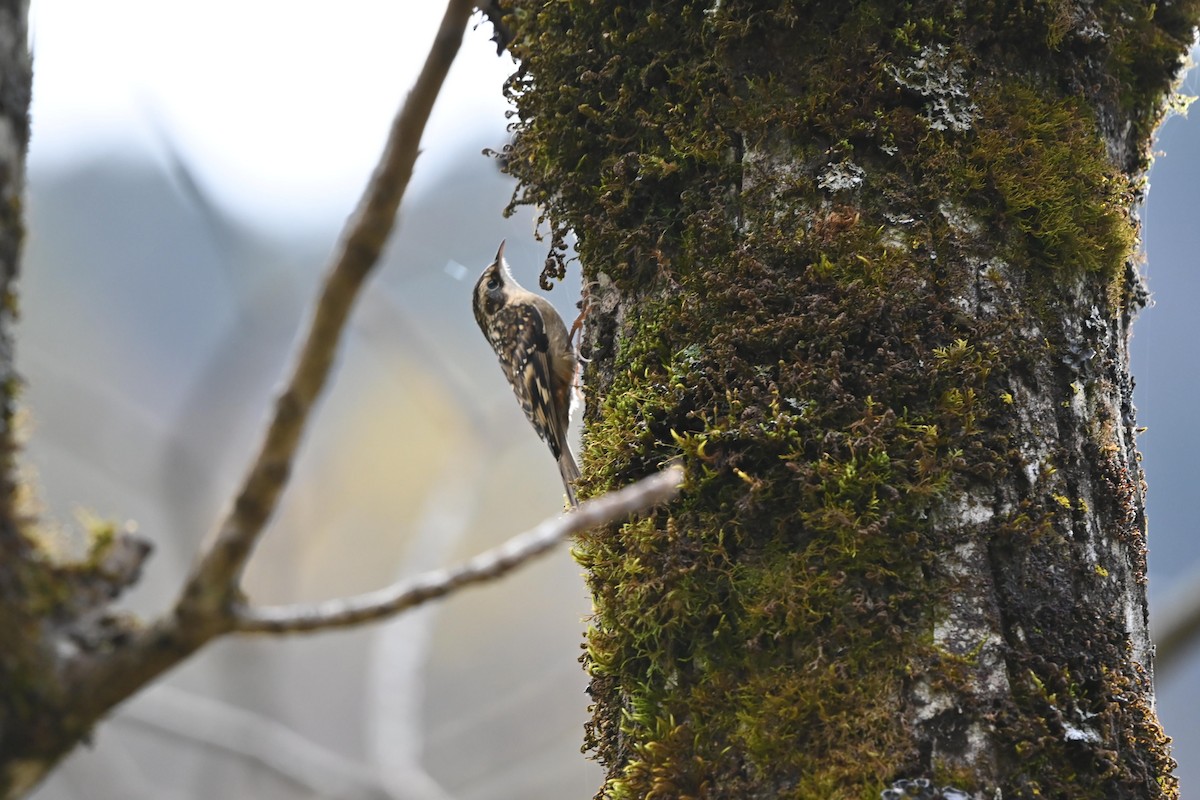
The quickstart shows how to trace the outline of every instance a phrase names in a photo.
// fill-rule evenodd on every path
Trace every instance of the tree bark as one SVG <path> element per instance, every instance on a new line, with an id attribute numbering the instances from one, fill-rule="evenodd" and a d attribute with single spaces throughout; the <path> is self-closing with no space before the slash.
<path id="1" fill-rule="evenodd" d="M 1168 745 L 1154 715 L 1145 590 L 1145 527 L 1126 345 L 1132 316 L 1146 300 L 1134 245 L 1149 142 L 1200 15 L 1197 3 L 1087 2 L 727 2 L 573 3 L 512 0 L 504 5 L 520 68 L 508 87 L 521 115 L 506 163 L 522 185 L 514 201 L 542 204 L 555 242 L 545 279 L 563 271 L 566 236 L 574 232 L 587 288 L 585 494 L 621 484 L 677 458 L 688 471 L 683 500 L 653 518 L 588 535 L 577 549 L 596 601 L 585 656 L 594 704 L 587 742 L 609 772 L 599 797 L 864 798 L 902 789 L 929 797 L 1176 798 Z"/>
<path id="2" fill-rule="evenodd" d="M 26 532 L 28 524 L 19 507 L 14 457 L 16 447 L 12 421 L 18 381 L 13 358 L 12 326 L 16 312 L 15 284 L 24 232 L 22 210 L 26 153 L 28 144 L 31 72 L 27 41 L 27 2 L 12 0 L 0 3 L 0 298 L 0 438 L 0 644 L 0 688 L 0 752 L 15 754 L 0 770 L 0 796 L 11 788 L 31 785 L 40 773 L 28 763 L 33 756 L 14 737 L 14 731 L 31 730 L 47 724 L 39 719 L 39 707 L 57 700 L 54 684 L 45 677 L 53 655 L 40 633 L 39 603 L 44 601 L 49 569 L 38 559 L 31 558 L 32 547 Z"/>

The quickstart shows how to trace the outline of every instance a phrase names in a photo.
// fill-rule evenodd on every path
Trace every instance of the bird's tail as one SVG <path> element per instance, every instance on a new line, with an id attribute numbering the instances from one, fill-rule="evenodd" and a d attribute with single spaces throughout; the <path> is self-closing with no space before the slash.
<path id="1" fill-rule="evenodd" d="M 569 448 L 564 445 L 558 460 L 560 472 L 571 508 L 578 507 L 578 502 L 573 483 L 581 477 L 581 473 Z"/>

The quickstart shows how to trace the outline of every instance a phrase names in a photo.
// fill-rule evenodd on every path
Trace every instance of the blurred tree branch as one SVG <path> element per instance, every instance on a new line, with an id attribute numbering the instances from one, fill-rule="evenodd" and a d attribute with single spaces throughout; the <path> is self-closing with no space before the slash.
<path id="1" fill-rule="evenodd" d="M 251 633 L 273 633 L 309 632 L 346 627 L 388 617 L 407 609 L 444 596 L 464 587 L 499 578 L 547 551 L 571 535 L 621 519 L 670 499 L 678 492 L 683 476 L 682 468 L 673 466 L 625 487 L 585 502 L 574 511 L 546 521 L 534 528 L 455 566 L 430 571 L 375 592 L 313 604 L 259 607 L 241 606 L 234 609 L 236 631 Z"/>
<path id="2" fill-rule="evenodd" d="M 1197 579 L 1200 575 L 1200 570 L 1193 569 L 1192 573 L 1176 583 L 1179 588 L 1160 601 L 1151 614 L 1151 628 L 1156 649 L 1155 656 L 1156 673 L 1160 675 L 1167 674 L 1183 661 L 1184 657 L 1195 644 L 1200 632 L 1200 591 Z"/>

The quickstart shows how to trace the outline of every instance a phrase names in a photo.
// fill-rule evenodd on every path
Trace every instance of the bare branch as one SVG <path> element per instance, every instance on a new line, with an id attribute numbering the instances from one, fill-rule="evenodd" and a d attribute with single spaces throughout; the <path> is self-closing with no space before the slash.
<path id="1" fill-rule="evenodd" d="M 474 5 L 470 0 L 450 0 L 434 43 L 415 84 L 394 121 L 382 157 L 346 230 L 327 275 L 288 383 L 280 393 L 261 448 L 225 518 L 190 575 L 177 607 L 177 614 L 188 617 L 222 615 L 235 597 L 245 564 L 266 523 L 273 514 L 290 474 L 292 461 L 313 406 L 325 384 L 348 317 L 366 277 L 370 274 L 394 225 L 397 210 L 412 173 L 425 124 L 460 44 Z"/>
<path id="2" fill-rule="evenodd" d="M 261 448 L 224 520 L 204 547 L 172 612 L 146 625 L 122 630 L 122 646 L 97 649 L 73 648 L 62 671 L 67 703 L 79 720 L 92 721 L 216 637 L 234 628 L 233 610 L 245 564 L 266 523 L 274 513 L 312 407 L 325 384 L 347 320 L 364 281 L 371 272 L 394 225 L 397 210 L 412 173 L 424 127 L 462 39 L 473 8 L 471 0 L 450 0 L 432 47 L 412 89 L 395 118 L 379 162 L 335 252 L 287 384 L 278 397 Z"/>
<path id="3" fill-rule="evenodd" d="M 430 571 L 375 592 L 313 604 L 259 607 L 235 607 L 235 631 L 276 634 L 315 631 L 346 627 L 390 616 L 446 595 L 462 587 L 492 580 L 506 574 L 552 548 L 567 537 L 584 530 L 619 520 L 673 498 L 679 490 L 683 472 L 677 465 L 616 491 L 587 501 L 573 511 L 542 523 L 535 528 L 453 567 Z"/>

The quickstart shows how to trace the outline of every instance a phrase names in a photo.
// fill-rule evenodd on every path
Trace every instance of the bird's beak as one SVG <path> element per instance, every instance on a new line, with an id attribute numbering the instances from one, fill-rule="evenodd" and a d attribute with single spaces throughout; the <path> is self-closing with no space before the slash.
<path id="1" fill-rule="evenodd" d="M 500 263 L 503 257 L 506 240 L 502 240 L 494 260 L 496 263 Z"/>

